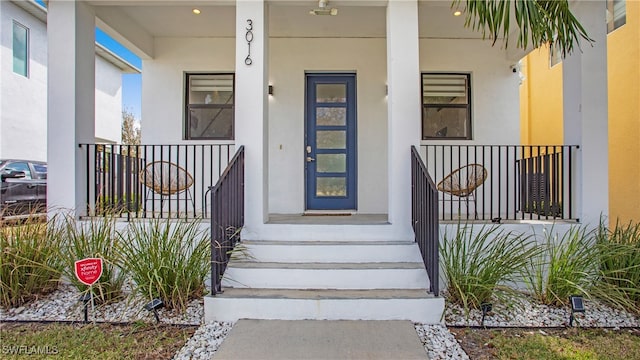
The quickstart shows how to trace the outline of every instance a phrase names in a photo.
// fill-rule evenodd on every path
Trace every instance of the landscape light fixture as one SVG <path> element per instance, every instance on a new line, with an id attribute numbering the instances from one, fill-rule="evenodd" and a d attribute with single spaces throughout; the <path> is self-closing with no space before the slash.
<path id="1" fill-rule="evenodd" d="M 454 17 L 455 15 L 456 17 L 461 15 L 462 13 L 461 11 L 457 10 L 453 13 Z"/>
<path id="2" fill-rule="evenodd" d="M 197 15 L 201 14 L 201 10 L 200 10 L 197 8 L 193 8 L 192 10 L 193 14 Z"/>
<path id="3" fill-rule="evenodd" d="M 482 303 L 481 305 L 482 317 L 481 322 L 481 326 L 485 327 L 484 326 L 484 321 L 487 314 L 492 311 L 492 304 L 490 303 Z"/>
<path id="4" fill-rule="evenodd" d="M 93 300 L 92 299 L 92 292 L 90 291 L 85 293 L 80 296 L 79 301 L 83 302 L 84 306 L 84 322 L 88 324 L 88 303 Z"/>
<path id="5" fill-rule="evenodd" d="M 160 299 L 156 298 L 150 302 L 145 305 L 144 304 L 144 309 L 148 311 L 153 311 L 156 321 L 158 324 L 160 322 L 159 317 L 157 310 L 164 307 L 164 304 Z"/>
<path id="6" fill-rule="evenodd" d="M 571 312 L 569 320 L 569 326 L 573 328 L 573 322 L 575 318 L 574 314 L 577 313 L 585 313 L 584 301 L 582 296 L 576 295 L 572 295 L 569 297 L 571 308 Z"/>

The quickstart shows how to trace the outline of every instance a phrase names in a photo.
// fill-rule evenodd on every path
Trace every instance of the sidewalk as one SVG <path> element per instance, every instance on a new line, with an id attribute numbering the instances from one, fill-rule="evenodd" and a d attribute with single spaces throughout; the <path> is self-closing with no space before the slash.
<path id="1" fill-rule="evenodd" d="M 338 321 L 316 320 L 291 321 L 271 320 L 240 320 L 234 326 L 230 333 L 214 356 L 214 360 L 225 359 L 250 359 L 273 360 L 332 359 L 417 359 L 424 360 L 428 358 L 412 322 L 408 321 Z"/>

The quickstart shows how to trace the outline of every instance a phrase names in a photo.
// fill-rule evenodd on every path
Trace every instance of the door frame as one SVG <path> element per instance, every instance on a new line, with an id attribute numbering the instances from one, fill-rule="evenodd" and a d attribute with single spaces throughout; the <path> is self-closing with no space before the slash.
<path id="1" fill-rule="evenodd" d="M 330 211 L 335 210 L 354 211 L 358 209 L 358 161 L 357 124 L 358 120 L 357 115 L 357 75 L 355 71 L 333 72 L 311 71 L 306 71 L 305 74 L 304 117 L 304 147 L 303 151 L 304 173 L 304 207 L 305 211 Z M 347 99 L 346 103 L 347 113 L 346 125 L 347 137 L 346 141 L 347 165 L 347 198 L 336 198 L 326 197 L 327 201 L 334 200 L 335 206 L 310 206 L 309 201 L 312 195 L 310 186 L 309 174 L 310 170 L 308 168 L 310 163 L 306 161 L 308 155 L 306 149 L 309 144 L 309 129 L 312 116 L 311 111 L 316 108 L 315 99 L 311 105 L 310 85 L 312 81 L 315 85 L 319 79 L 321 82 L 325 78 L 327 83 L 343 80 L 347 86 Z M 316 154 L 315 144 L 312 145 L 312 156 Z M 339 200 L 344 200 L 343 203 L 350 203 L 347 205 L 340 205 Z"/>

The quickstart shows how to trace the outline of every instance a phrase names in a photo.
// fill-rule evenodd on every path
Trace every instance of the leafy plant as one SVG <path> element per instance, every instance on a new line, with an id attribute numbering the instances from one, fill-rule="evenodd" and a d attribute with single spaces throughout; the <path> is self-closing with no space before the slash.
<path id="1" fill-rule="evenodd" d="M 565 0 L 490 1 L 482 0 L 453 0 L 452 7 L 460 6 L 460 3 L 464 3 L 464 12 L 466 13 L 465 26 L 481 32 L 484 37 L 488 36 L 495 43 L 501 36 L 504 40 L 505 48 L 508 43 L 512 23 L 518 27 L 518 34 L 517 46 L 525 50 L 530 43 L 534 49 L 546 44 L 552 44 L 560 49 L 563 56 L 572 53 L 574 46 L 582 39 L 592 44 L 594 40 L 590 38 L 583 27 L 570 10 L 569 1 Z"/>
<path id="2" fill-rule="evenodd" d="M 601 260 L 599 264 L 600 276 L 600 281 L 596 289 L 595 296 L 611 305 L 640 314 L 640 223 L 630 222 L 624 226 L 617 222 L 612 231 L 601 222 L 597 238 L 598 248 L 601 253 Z"/>
<path id="3" fill-rule="evenodd" d="M 55 219 L 48 222 L 42 222 L 39 216 L 33 215 L 19 224 L 14 226 L 3 225 L 0 229 L 0 295 L 0 305 L 7 308 L 19 306 L 39 296 L 54 291 L 58 286 L 61 275 L 60 270 L 61 265 L 56 255 L 60 238 L 60 230 L 56 225 Z"/>
<path id="4" fill-rule="evenodd" d="M 559 239 L 553 228 L 544 234 L 545 242 L 540 245 L 541 251 L 529 261 L 525 269 L 526 278 L 533 297 L 544 304 L 560 306 L 568 303 L 570 295 L 576 294 L 589 296 L 592 286 L 597 278 L 598 262 L 600 257 L 600 253 L 595 245 L 594 232 L 587 230 L 586 226 L 573 226 Z"/>
<path id="5" fill-rule="evenodd" d="M 479 308 L 482 303 L 491 301 L 495 296 L 506 300 L 515 295 L 515 290 L 507 284 L 519 281 L 520 272 L 530 257 L 535 256 L 537 250 L 528 236 L 503 231 L 499 226 L 484 226 L 475 233 L 473 226 L 459 226 L 454 238 L 448 238 L 446 234 L 440 248 L 443 269 L 448 285 L 449 300 L 462 306 L 467 310 L 471 308 Z"/>
<path id="6" fill-rule="evenodd" d="M 152 219 L 145 222 L 135 221 L 130 224 L 126 231 L 120 232 L 121 240 L 119 250 L 123 256 L 125 266 L 135 283 L 135 290 L 140 294 L 150 299 L 161 298 L 167 308 L 174 308 L 181 310 L 186 307 L 189 300 L 203 296 L 206 290 L 204 280 L 208 276 L 210 268 L 210 240 L 209 233 L 199 229 L 200 221 L 178 221 L 174 223 L 167 219 Z"/>
<path id="7" fill-rule="evenodd" d="M 79 291 L 84 292 L 88 291 L 89 287 L 78 280 L 75 275 L 75 261 L 92 257 L 103 259 L 103 272 L 101 277 L 92 287 L 92 292 L 96 300 L 103 303 L 120 299 L 123 295 L 122 290 L 126 275 L 121 269 L 119 255 L 117 251 L 119 238 L 115 234 L 115 219 L 110 217 L 92 218 L 86 221 L 77 222 L 73 216 L 65 216 L 64 221 L 64 240 L 60 249 L 60 257 L 64 263 L 63 273 Z"/>

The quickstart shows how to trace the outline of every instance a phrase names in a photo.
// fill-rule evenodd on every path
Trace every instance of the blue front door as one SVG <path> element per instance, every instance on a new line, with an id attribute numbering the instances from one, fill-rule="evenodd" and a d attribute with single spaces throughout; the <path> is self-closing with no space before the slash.
<path id="1" fill-rule="evenodd" d="M 306 205 L 306 210 L 357 210 L 357 182 L 356 105 L 356 79 L 355 74 L 306 74 L 306 137 L 305 141 Z"/>

